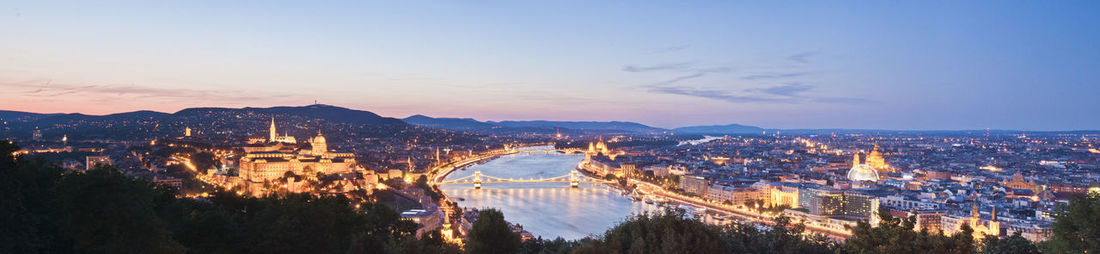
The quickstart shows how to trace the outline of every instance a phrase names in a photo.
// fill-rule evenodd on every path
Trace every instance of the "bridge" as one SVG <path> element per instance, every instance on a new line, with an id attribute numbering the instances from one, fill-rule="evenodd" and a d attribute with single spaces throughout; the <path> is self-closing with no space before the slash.
<path id="1" fill-rule="evenodd" d="M 443 181 L 436 183 L 441 185 L 448 184 L 473 184 L 475 189 L 476 188 L 480 189 L 483 183 L 570 183 L 570 186 L 575 188 L 579 187 L 579 183 L 606 183 L 609 181 L 595 179 L 580 175 L 577 171 L 573 171 L 569 174 L 560 176 L 536 179 L 519 179 L 505 178 L 483 175 L 480 171 L 476 171 L 473 175 L 446 181 Z"/>
<path id="2" fill-rule="evenodd" d="M 516 152 L 523 153 L 542 153 L 546 154 L 559 153 L 569 154 L 580 153 L 584 153 L 585 150 L 573 148 L 568 148 L 566 149 L 531 149 L 519 150 Z"/>

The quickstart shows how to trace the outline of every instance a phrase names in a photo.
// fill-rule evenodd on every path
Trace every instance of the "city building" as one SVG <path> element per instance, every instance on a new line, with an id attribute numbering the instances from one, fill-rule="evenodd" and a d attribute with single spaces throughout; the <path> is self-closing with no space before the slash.
<path id="1" fill-rule="evenodd" d="M 274 117 L 272 117 L 269 129 L 269 137 L 268 142 L 287 143 L 291 144 L 296 143 L 296 139 L 292 136 L 287 135 L 279 136 L 277 133 L 275 124 Z"/>
<path id="2" fill-rule="evenodd" d="M 441 228 L 444 220 L 443 215 L 435 209 L 412 209 L 401 213 L 401 218 L 415 222 L 420 225 L 418 229 L 417 228 L 416 234 L 418 237 L 425 232 L 429 232 Z"/>
<path id="3" fill-rule="evenodd" d="M 240 160 L 239 176 L 243 181 L 257 183 L 274 180 L 285 176 L 289 173 L 299 176 L 314 177 L 319 173 L 324 174 L 337 174 L 351 172 L 356 164 L 355 156 L 351 153 L 329 152 L 327 146 L 327 141 L 321 132 L 309 140 L 309 147 L 282 145 L 288 141 L 294 141 L 293 137 L 279 137 L 275 135 L 273 124 L 271 136 L 274 144 L 260 151 L 247 152 Z"/>
<path id="4" fill-rule="evenodd" d="M 685 175 L 680 178 L 680 187 L 687 193 L 698 196 L 705 197 L 707 196 L 707 192 L 709 187 L 705 178 L 701 176 L 691 176 Z"/>
<path id="5" fill-rule="evenodd" d="M 97 166 L 109 166 L 113 164 L 108 156 L 87 156 L 85 166 L 86 166 L 85 170 L 90 170 L 96 167 Z"/>

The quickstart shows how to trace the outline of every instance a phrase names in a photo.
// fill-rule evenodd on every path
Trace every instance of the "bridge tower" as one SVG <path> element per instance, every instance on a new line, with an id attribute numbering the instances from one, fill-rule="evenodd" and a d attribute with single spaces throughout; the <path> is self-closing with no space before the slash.
<path id="1" fill-rule="evenodd" d="M 570 177 L 570 186 L 573 188 L 578 188 L 579 186 L 579 179 L 578 172 L 574 170 L 574 171 L 571 172 Z"/>
<path id="2" fill-rule="evenodd" d="M 476 189 L 480 189 L 482 183 L 481 174 L 482 176 L 481 171 L 475 171 L 473 181 L 474 179 L 474 188 Z"/>

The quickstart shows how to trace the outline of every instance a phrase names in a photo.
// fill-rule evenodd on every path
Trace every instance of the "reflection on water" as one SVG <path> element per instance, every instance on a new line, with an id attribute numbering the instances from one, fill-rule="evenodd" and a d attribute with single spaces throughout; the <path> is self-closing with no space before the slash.
<path id="1" fill-rule="evenodd" d="M 647 211 L 654 211 L 657 207 L 640 202 L 633 201 L 616 189 L 596 184 L 581 184 L 580 188 L 570 188 L 568 183 L 519 183 L 501 184 L 484 184 L 480 191 L 468 184 L 458 185 L 444 185 L 440 187 L 451 197 L 465 199 L 458 202 L 460 206 L 474 208 L 496 208 L 502 210 L 508 221 L 518 223 L 537 236 L 548 238 L 562 237 L 568 239 L 578 239 L 590 235 L 600 234 L 630 215 Z M 475 165 L 465 170 L 452 173 L 446 179 L 453 179 L 468 176 L 479 170 L 485 175 L 506 178 L 538 178 L 559 176 L 569 174 L 583 158 L 583 155 L 573 155 L 530 153 L 504 156 L 481 165 Z"/>

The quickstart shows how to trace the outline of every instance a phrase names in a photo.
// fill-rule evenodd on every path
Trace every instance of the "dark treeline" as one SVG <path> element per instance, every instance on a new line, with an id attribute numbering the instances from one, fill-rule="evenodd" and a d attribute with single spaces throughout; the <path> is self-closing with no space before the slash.
<path id="1" fill-rule="evenodd" d="M 228 192 L 216 192 L 211 197 L 202 199 L 180 198 L 171 190 L 140 179 L 134 179 L 111 167 L 100 167 L 83 173 L 66 171 L 56 166 L 39 161 L 27 161 L 10 156 L 17 149 L 14 144 L 4 141 L 0 143 L 0 154 L 6 155 L 0 162 L 0 236 L 0 253 L 362 253 L 436 253 L 459 252 L 459 247 L 445 244 L 437 230 L 418 239 L 413 235 L 418 227 L 415 223 L 401 219 L 399 214 L 384 205 L 364 202 L 358 210 L 343 196 L 316 196 L 305 194 L 290 194 L 258 198 L 240 197 Z"/>
<path id="2" fill-rule="evenodd" d="M 576 241 L 535 239 L 525 242 L 514 252 L 523 253 L 790 253 L 870 253 L 889 254 L 912 253 L 947 254 L 981 253 L 987 254 L 1076 253 L 1100 253 L 1100 195 L 1094 194 L 1075 197 L 1065 209 L 1066 213 L 1058 216 L 1050 240 L 1040 243 L 1033 243 L 1018 234 L 1003 238 L 987 237 L 979 241 L 972 236 L 973 230 L 964 224 L 960 233 L 951 236 L 914 229 L 915 217 L 901 218 L 892 217 L 889 212 L 880 212 L 880 224 L 874 227 L 862 221 L 853 229 L 853 235 L 841 244 L 818 234 L 807 234 L 803 226 L 791 223 L 781 216 L 771 228 L 762 228 L 746 224 L 735 224 L 728 226 L 707 225 L 697 220 L 685 218 L 682 214 L 674 213 L 635 216 L 607 231 L 600 238 L 588 238 Z"/>
<path id="3" fill-rule="evenodd" d="M 461 253 L 841 253 L 1100 253 L 1100 195 L 1076 196 L 1057 218 L 1050 241 L 1033 243 L 1018 235 L 1002 238 L 990 237 L 977 242 L 964 226 L 963 233 L 950 236 L 914 229 L 914 218 L 896 218 L 882 212 L 878 226 L 861 223 L 853 229 L 854 235 L 842 244 L 815 234 L 807 234 L 802 226 L 780 218 L 774 227 L 766 228 L 744 224 L 725 226 L 708 225 L 676 213 L 633 216 L 599 236 L 575 241 L 534 239 L 521 243 L 518 235 L 509 230 L 502 213 L 485 208 L 469 234 L 469 241 L 463 248 L 446 243 L 438 230 L 416 238 L 416 223 L 401 219 L 398 213 L 383 204 L 363 203 L 358 210 L 345 197 L 289 194 L 250 199 L 221 191 L 202 199 L 180 198 L 172 191 L 143 180 L 130 178 L 112 167 L 103 167 L 85 172 L 69 172 L 42 161 L 29 161 L 11 156 L 17 148 L 10 142 L 0 141 L 0 214 L 0 253 Z"/>

